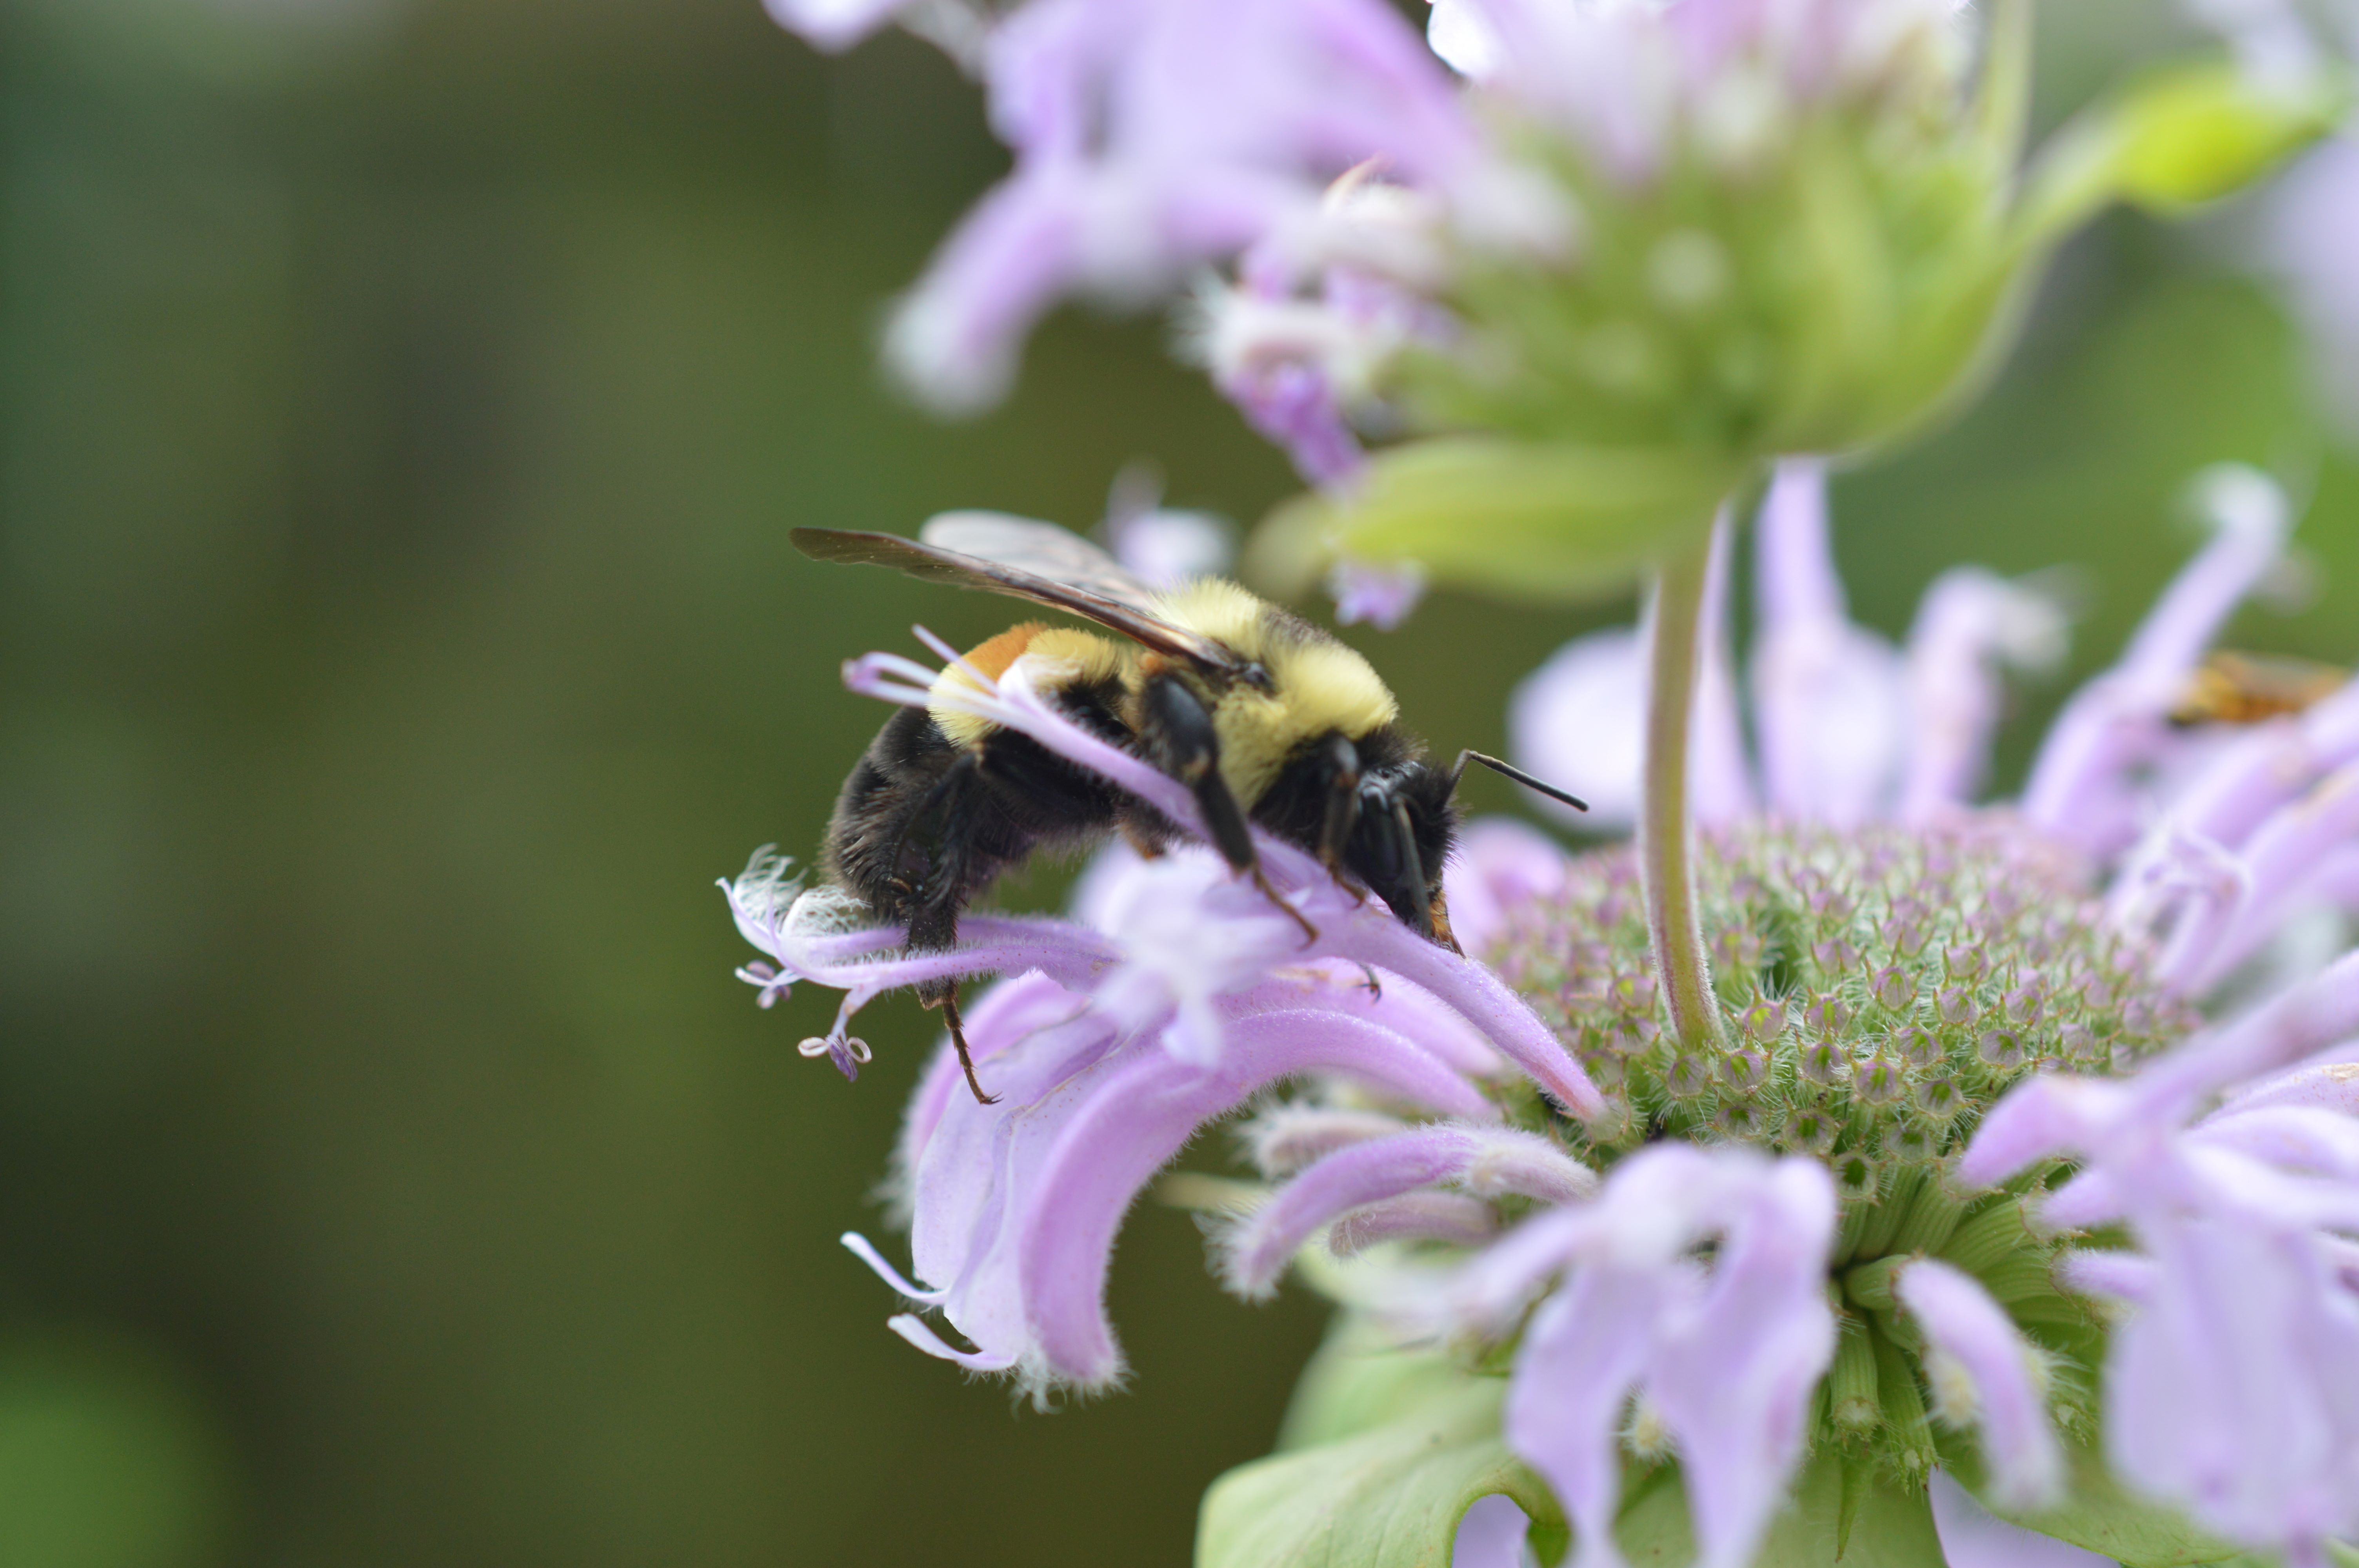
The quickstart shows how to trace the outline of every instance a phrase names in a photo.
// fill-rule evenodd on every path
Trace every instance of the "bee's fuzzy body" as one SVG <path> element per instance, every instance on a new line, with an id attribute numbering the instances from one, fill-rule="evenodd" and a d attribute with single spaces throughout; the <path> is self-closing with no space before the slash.
<path id="1" fill-rule="evenodd" d="M 955 945 L 957 913 L 1007 869 L 1043 849 L 1081 849 L 1098 842 L 1118 824 L 1130 798 L 1106 781 L 1018 733 L 966 719 L 937 708 L 904 708 L 887 721 L 845 781 L 831 819 L 821 865 L 829 879 L 859 895 L 880 921 L 907 926 L 909 949 L 927 952 Z M 1134 740 L 1120 714 L 1127 700 L 1121 680 L 1110 670 L 1100 670 L 1056 688 L 1051 698 L 1079 722 L 1113 743 L 1130 747 Z M 924 988 L 926 1000 L 939 1000 L 947 986 Z"/>
<path id="2" fill-rule="evenodd" d="M 1081 538 L 1049 525 L 977 513 L 936 518 L 919 538 L 799 528 L 795 543 L 818 558 L 891 567 L 924 579 L 985 589 L 1053 607 L 1122 635 L 1024 622 L 979 644 L 940 674 L 923 707 L 905 708 L 886 724 L 846 781 L 831 822 L 822 864 L 831 880 L 863 899 L 879 923 L 904 925 L 912 952 L 952 946 L 960 913 L 1006 870 L 1044 849 L 1082 849 L 1119 830 L 1147 853 L 1172 842 L 1180 831 L 1163 813 L 1032 740 L 997 726 L 962 697 L 1021 664 L 1031 688 L 1087 729 L 1188 787 L 1211 847 L 1275 900 L 1251 833 L 1254 826 L 1319 858 L 1339 879 L 1378 898 L 1408 927 L 1451 946 L 1440 875 L 1457 832 L 1456 771 L 1436 767 L 1399 721 L 1397 699 L 1361 654 L 1325 632 L 1224 579 L 1204 579 L 1158 593 Z M 965 1062 L 953 980 L 921 987 L 922 1000 L 943 1007 Z M 1280 903 L 1312 940 L 1318 933 L 1292 903 Z M 1489 757 L 1479 759 L 1537 787 L 1547 787 Z"/>

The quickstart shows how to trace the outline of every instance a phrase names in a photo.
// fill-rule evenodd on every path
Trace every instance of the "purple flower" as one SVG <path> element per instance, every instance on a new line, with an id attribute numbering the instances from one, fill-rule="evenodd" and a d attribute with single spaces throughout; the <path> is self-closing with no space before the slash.
<path id="1" fill-rule="evenodd" d="M 2288 174 L 2267 199 L 2258 245 L 2261 265 L 2282 280 L 2316 347 L 2313 362 L 2332 407 L 2350 428 L 2359 428 L 2359 282 L 2354 282 L 2348 260 L 2359 243 L 2359 142 L 2346 135 L 2320 148 Z"/>
<path id="2" fill-rule="evenodd" d="M 1823 465 L 1797 460 L 1782 466 L 1758 516 L 1760 631 L 1753 671 L 1764 792 L 1775 803 L 1804 803 L 1810 816 L 1843 827 L 1881 814 L 1897 769 L 1903 728 L 1904 684 L 1901 660 L 1884 640 L 1850 623 L 1829 539 Z"/>
<path id="3" fill-rule="evenodd" d="M 1580 1568 L 1609 1568 L 1621 1561 L 1614 1544 L 1625 1405 L 1636 1397 L 1642 1422 L 1656 1423 L 1680 1455 L 1702 1568 L 1740 1568 L 1749 1561 L 1802 1453 L 1810 1400 L 1834 1349 L 1835 1325 L 1823 1284 L 1836 1204 L 1826 1167 L 1807 1158 L 1770 1162 L 1746 1151 L 1709 1152 L 1671 1144 L 1633 1154 L 1616 1168 L 1600 1198 L 1530 1219 L 1468 1269 L 1462 1310 L 1474 1325 L 1504 1330 L 1553 1278 L 1563 1281 L 1533 1313 L 1511 1381 L 1505 1417 L 1508 1443 L 1548 1479 L 1575 1523 Z M 1708 1241 L 1715 1246 L 1709 1266 L 1695 1254 Z"/>
<path id="4" fill-rule="evenodd" d="M 1565 881 L 1565 861 L 1560 847 L 1547 836 L 1513 818 L 1484 818 L 1468 826 L 1445 872 L 1445 897 L 1461 945 L 1476 953 L 1490 950 L 1506 929 L 1509 910 L 1560 892 Z"/>
<path id="5" fill-rule="evenodd" d="M 2204 476 L 2200 495 L 2218 531 L 2201 557 L 2175 580 L 2114 668 L 2076 694 L 2048 734 L 2026 788 L 2022 809 L 2031 824 L 2094 855 L 2116 855 L 2136 838 L 2141 805 L 2137 780 L 2186 744 L 2167 721 L 2193 668 L 2228 615 L 2279 560 L 2289 523 L 2281 492 L 2253 470 L 2224 466 Z"/>
<path id="6" fill-rule="evenodd" d="M 1562 1205 L 1591 1195 L 1597 1185 L 1595 1174 L 1537 1134 L 1518 1130 L 1438 1124 L 1349 1144 L 1310 1163 L 1227 1235 L 1223 1272 L 1233 1289 L 1248 1297 L 1267 1297 L 1296 1250 L 1317 1232 L 1359 1210 L 1443 1184 L 1461 1186 L 1481 1199 L 1514 1195 Z"/>
<path id="7" fill-rule="evenodd" d="M 1100 1389 L 1120 1377 L 1122 1359 L 1103 1309 L 1103 1284 L 1116 1229 L 1136 1195 L 1200 1129 L 1277 1082 L 1311 1073 L 1336 1075 L 1403 1106 L 1473 1119 L 1494 1113 L 1471 1081 L 1391 1024 L 1410 1010 L 1398 1000 L 1371 999 L 1354 979 L 1308 972 L 1270 981 L 1230 1004 L 1220 1061 L 1210 1067 L 1178 1058 L 1153 1036 L 1122 1039 L 1113 1022 L 1078 1003 L 1071 1018 L 1012 1042 L 974 1030 L 970 1037 L 994 1066 L 995 1106 L 950 1094 L 923 1141 L 906 1149 L 915 1275 L 940 1288 L 902 1292 L 940 1311 L 977 1348 L 957 1351 L 912 1315 L 894 1320 L 897 1330 L 926 1350 L 979 1370 L 1015 1370 L 1036 1390 L 1060 1383 Z"/>
<path id="8" fill-rule="evenodd" d="M 1214 514 L 1162 507 L 1160 479 L 1147 464 L 1134 464 L 1120 471 L 1114 483 L 1102 529 L 1108 547 L 1128 570 L 1153 588 L 1169 590 L 1198 578 L 1227 575 L 1234 556 L 1234 525 Z"/>
<path id="9" fill-rule="evenodd" d="M 2359 954 L 2242 1019 L 2190 1044 L 2126 1082 L 2042 1077 L 1998 1104 L 1968 1152 L 1962 1172 L 1969 1180 L 1995 1180 L 2029 1162 L 2064 1154 L 2082 1167 L 2046 1205 L 2041 1217 L 2062 1230 L 2125 1224 L 2138 1250 L 2080 1253 L 2071 1278 L 2124 1305 L 2105 1382 L 2110 1459 L 2124 1476 L 2241 1543 L 2286 1551 L 2294 1562 L 2323 1563 L 2323 1541 L 2359 1530 L 2359 1285 L 2348 1235 L 2359 1220 L 2359 1110 L 2353 1070 L 2338 1062 L 2277 1071 L 2359 1034 Z M 2224 1090 L 2241 1089 L 2200 1119 L 2196 1111 Z"/>
<path id="10" fill-rule="evenodd" d="M 777 24 L 799 34 L 818 47 L 832 51 L 848 49 L 894 19 L 897 14 L 909 7 L 909 0 L 765 0 L 766 9 Z"/>
<path id="11" fill-rule="evenodd" d="M 900 308 L 888 337 L 888 357 L 927 398 L 954 410 L 992 402 L 1006 386 L 1020 341 L 1042 311 L 1072 292 L 1130 304 L 1170 291 L 1192 267 L 1263 243 L 1315 245 L 1325 187 L 1344 171 L 1373 157 L 1401 178 L 1436 178 L 1475 157 L 1481 147 L 1446 73 L 1413 34 L 1376 0 L 1031 0 L 988 26 L 979 47 L 994 129 L 1016 152 L 1016 170 L 970 214 Z M 821 43 L 840 45 L 895 7 L 777 0 L 773 14 Z"/>
<path id="12" fill-rule="evenodd" d="M 1937 1471 L 1929 1479 L 1928 1492 L 1940 1545 L 1951 1568 L 2117 1568 L 2114 1560 L 1997 1518 L 1948 1475 Z"/>
<path id="13" fill-rule="evenodd" d="M 940 41 L 984 80 L 993 129 L 1014 152 L 1015 169 L 970 211 L 897 308 L 886 356 L 909 387 L 940 409 L 970 412 L 1003 395 L 1027 333 L 1048 309 L 1071 297 L 1128 308 L 1194 291 L 1192 346 L 1221 390 L 1321 489 L 1345 491 L 1364 468 L 1360 438 L 1485 426 L 1585 440 L 1602 432 L 1564 427 L 1560 400 L 1498 421 L 1467 410 L 1515 378 L 1516 306 L 1502 322 L 1484 302 L 1619 287 L 1581 264 L 1671 167 L 1741 182 L 1807 143 L 1805 121 L 1895 129 L 1878 157 L 1890 174 L 1939 164 L 1936 227 L 1968 244 L 2003 225 L 2004 189 L 1957 190 L 1947 143 L 1967 135 L 1971 49 L 1954 0 L 1677 0 L 1677 4 L 1592 5 L 1552 0 L 1441 0 L 1424 39 L 1384 0 L 1023 0 L 1002 6 L 961 0 L 767 0 L 777 19 L 826 49 L 841 49 L 891 19 Z M 1635 295 L 1582 303 L 1574 313 L 1614 320 L 1635 308 L 1683 334 L 1747 264 L 1726 237 L 1694 229 L 1669 236 Z M 1569 368 L 1650 361 L 1647 329 L 1627 324 Z M 1646 211 L 1624 237 L 1653 244 L 1658 214 Z M 1461 286 L 1514 274 L 1508 295 Z"/>

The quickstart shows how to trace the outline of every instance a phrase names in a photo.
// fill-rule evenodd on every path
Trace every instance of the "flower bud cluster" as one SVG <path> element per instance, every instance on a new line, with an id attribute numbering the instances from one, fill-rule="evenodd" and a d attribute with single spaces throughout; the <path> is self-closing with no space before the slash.
<path id="1" fill-rule="evenodd" d="M 1951 1160 L 2000 1095 L 2039 1067 L 2119 1073 L 2190 1031 L 2195 1017 L 2147 979 L 2147 953 L 2107 927 L 2071 855 L 1998 820 L 1942 828 L 1822 828 L 1757 823 L 1704 838 L 1699 886 L 1723 1027 L 1720 1044 L 1700 1049 L 1675 1039 L 1648 959 L 1637 867 L 1627 848 L 1577 858 L 1560 892 L 1516 910 L 1493 957 L 1503 975 L 1543 1013 L 1609 1098 L 1609 1114 L 1585 1127 L 1560 1126 L 1577 1156 L 1603 1169 L 1652 1140 L 1736 1144 L 1825 1160 L 1843 1203 L 1829 1280 L 1844 1310 L 1821 1435 L 1904 1480 L 1920 1482 L 1934 1458 L 1919 1334 L 1892 1298 L 1891 1276 L 1914 1259 L 1937 1258 L 1977 1278 L 2048 1360 L 2049 1403 L 2067 1430 L 2087 1429 L 2086 1373 L 2102 1352 L 2102 1325 L 2052 1277 L 2058 1242 L 2024 1221 L 2028 1188 L 1969 1195 L 1950 1178 Z"/>
<path id="2" fill-rule="evenodd" d="M 1899 1173 L 1952 1152 L 1999 1094 L 2039 1066 L 2119 1072 L 2187 1030 L 2193 1015 L 2146 979 L 2143 952 L 2106 926 L 2074 860 L 2032 837 L 1983 825 L 1938 830 L 1751 826 L 1706 840 L 1699 889 L 1724 1029 L 1718 1047 L 1690 1048 L 1674 1040 L 1648 955 L 1636 862 L 1628 849 L 1604 849 L 1574 860 L 1561 892 L 1518 909 L 1495 957 L 1504 976 L 1534 1003 L 1614 1102 L 1615 1112 L 1586 1135 L 1605 1160 L 1664 1134 L 1827 1157 L 1848 1199 L 1864 1203 L 1887 1191 Z"/>

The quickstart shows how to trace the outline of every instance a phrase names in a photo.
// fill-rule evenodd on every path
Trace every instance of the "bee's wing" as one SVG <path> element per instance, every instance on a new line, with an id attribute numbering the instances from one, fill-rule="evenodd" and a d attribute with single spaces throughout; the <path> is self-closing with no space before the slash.
<path id="1" fill-rule="evenodd" d="M 1000 513 L 970 510 L 940 513 L 919 529 L 919 539 L 925 545 L 1013 568 L 1072 588 L 1081 589 L 1159 619 L 1157 591 L 1098 546 L 1062 526 Z"/>
<path id="2" fill-rule="evenodd" d="M 1222 643 L 1165 619 L 1152 589 L 1090 543 L 1059 527 L 994 514 L 953 512 L 929 522 L 920 540 L 871 532 L 810 528 L 795 528 L 789 536 L 798 548 L 816 559 L 889 567 L 923 580 L 994 592 L 1036 602 L 1094 622 L 1146 646 L 1213 674 L 1234 676 L 1245 672 L 1245 663 Z"/>

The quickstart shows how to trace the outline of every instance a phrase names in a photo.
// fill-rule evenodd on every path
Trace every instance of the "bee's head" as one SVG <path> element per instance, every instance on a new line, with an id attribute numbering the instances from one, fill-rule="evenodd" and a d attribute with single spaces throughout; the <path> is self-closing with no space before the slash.
<path id="1" fill-rule="evenodd" d="M 1442 868 L 1455 838 L 1459 812 L 1453 797 L 1455 784 L 1450 772 L 1421 760 L 1361 781 L 1357 816 L 1343 854 L 1344 868 L 1387 904 L 1397 917 L 1425 936 L 1446 939 L 1447 922 L 1441 888 Z"/>

